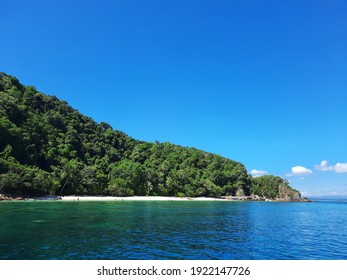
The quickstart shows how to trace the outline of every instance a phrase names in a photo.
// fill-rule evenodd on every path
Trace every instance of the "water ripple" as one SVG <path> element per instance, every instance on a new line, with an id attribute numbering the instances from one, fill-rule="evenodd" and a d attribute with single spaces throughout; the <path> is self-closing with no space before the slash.
<path id="1" fill-rule="evenodd" d="M 109 202 L 54 203 L 50 202 L 26 203 L 14 203 L 0 204 L 0 216 L 2 227 L 0 233 L 0 259 L 7 259 L 347 259 L 347 203 L 331 203 L 327 202 L 311 203 L 228 203 L 206 202 L 130 202 L 123 203 Z"/>

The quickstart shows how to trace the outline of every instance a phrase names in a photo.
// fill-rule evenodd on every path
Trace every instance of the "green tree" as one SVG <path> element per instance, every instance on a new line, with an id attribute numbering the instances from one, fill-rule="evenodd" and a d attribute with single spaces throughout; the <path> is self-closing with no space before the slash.
<path id="1" fill-rule="evenodd" d="M 262 196 L 273 197 L 279 196 L 279 185 L 289 187 L 281 178 L 252 178 L 241 163 L 193 148 L 184 147 L 165 142 L 157 141 L 153 143 L 135 140 L 124 133 L 114 129 L 105 122 L 97 123 L 90 118 L 81 114 L 62 100 L 39 92 L 35 87 L 21 85 L 17 79 L 0 72 L 0 169 L 1 191 L 17 194 L 34 195 L 55 193 L 64 195 L 79 194 L 148 195 L 202 196 L 237 195 L 258 194 Z M 281 187 L 281 193 L 288 196 L 285 188 Z"/>
<path id="2" fill-rule="evenodd" d="M 145 176 L 141 164 L 134 162 L 130 160 L 125 159 L 112 165 L 109 175 L 109 181 L 113 183 L 115 179 L 123 179 L 127 183 L 126 187 L 132 190 L 135 195 L 146 195 L 149 193 L 145 187 L 144 180 Z"/>
<path id="3" fill-rule="evenodd" d="M 84 193 L 82 187 L 81 189 L 80 176 L 80 172 L 83 168 L 83 164 L 79 161 L 74 159 L 73 160 L 67 161 L 66 160 L 62 162 L 60 173 L 60 179 L 63 184 L 62 185 L 60 189 L 60 195 L 69 194 Z M 57 172 L 59 172 L 58 169 Z"/>
<path id="4" fill-rule="evenodd" d="M 111 180 L 107 189 L 106 188 L 106 193 L 115 196 L 133 196 L 134 194 L 134 190 L 129 188 L 128 185 L 129 185 L 127 181 L 121 178 L 115 178 Z"/>

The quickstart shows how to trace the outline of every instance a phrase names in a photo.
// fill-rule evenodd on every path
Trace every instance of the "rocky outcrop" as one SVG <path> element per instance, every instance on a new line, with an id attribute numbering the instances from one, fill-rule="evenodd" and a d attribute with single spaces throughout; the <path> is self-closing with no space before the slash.
<path id="1" fill-rule="evenodd" d="M 13 196 L 4 194 L 0 194 L 0 201 L 13 200 L 26 200 L 26 198 L 17 196 Z"/>
<path id="2" fill-rule="evenodd" d="M 287 201 L 297 201 L 301 200 L 301 193 L 298 191 L 291 188 L 284 184 L 280 184 L 278 188 L 278 195 L 276 198 L 277 201 L 282 201 L 280 200 Z"/>

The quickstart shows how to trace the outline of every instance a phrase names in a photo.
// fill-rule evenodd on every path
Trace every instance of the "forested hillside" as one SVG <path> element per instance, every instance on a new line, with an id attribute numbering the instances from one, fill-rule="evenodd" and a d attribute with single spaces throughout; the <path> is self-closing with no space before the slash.
<path id="1" fill-rule="evenodd" d="M 66 102 L 39 92 L 32 86 L 24 86 L 15 78 L 0 72 L 0 192 L 14 195 L 29 196 L 36 196 L 52 194 L 63 195 L 73 194 L 86 195 L 106 195 L 129 196 L 133 195 L 198 196 L 245 195 L 255 194 L 265 197 L 277 198 L 283 186 L 300 196 L 298 192 L 290 188 L 280 177 L 268 176 L 262 179 L 251 177 L 241 163 L 193 148 L 187 148 L 167 143 L 152 143 L 135 140 L 124 133 L 114 129 L 108 124 L 103 122 L 99 124 L 70 107 Z"/>

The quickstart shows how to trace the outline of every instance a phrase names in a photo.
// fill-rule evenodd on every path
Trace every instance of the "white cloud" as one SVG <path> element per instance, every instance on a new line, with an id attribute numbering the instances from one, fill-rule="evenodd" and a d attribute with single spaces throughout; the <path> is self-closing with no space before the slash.
<path id="1" fill-rule="evenodd" d="M 263 170 L 259 170 L 253 169 L 250 173 L 254 176 L 261 176 L 267 174 L 268 172 Z"/>
<path id="2" fill-rule="evenodd" d="M 291 168 L 291 173 L 288 173 L 284 175 L 289 177 L 293 176 L 299 176 L 303 177 L 302 176 L 310 175 L 314 172 L 312 170 L 302 166 L 295 166 Z M 302 178 L 301 179 L 302 181 Z"/>
<path id="3" fill-rule="evenodd" d="M 318 170 L 323 171 L 334 170 L 334 168 L 335 167 L 331 166 L 326 165 L 328 164 L 328 161 L 326 160 L 322 160 L 320 164 L 321 165 L 315 165 L 315 169 Z"/>
<path id="4" fill-rule="evenodd" d="M 333 170 L 337 173 L 347 173 L 347 163 L 336 163 L 335 166 L 329 165 L 331 166 L 328 166 L 328 162 L 327 160 L 323 160 L 320 164 L 321 165 L 315 165 L 315 169 L 322 171 L 326 171 Z"/>
<path id="5" fill-rule="evenodd" d="M 335 172 L 338 173 L 347 173 L 347 163 L 337 163 L 334 167 Z"/>
<path id="6" fill-rule="evenodd" d="M 314 172 L 310 169 L 306 168 L 302 166 L 294 166 L 296 167 L 292 167 L 291 170 L 293 175 L 301 176 L 308 175 L 312 174 Z"/>

